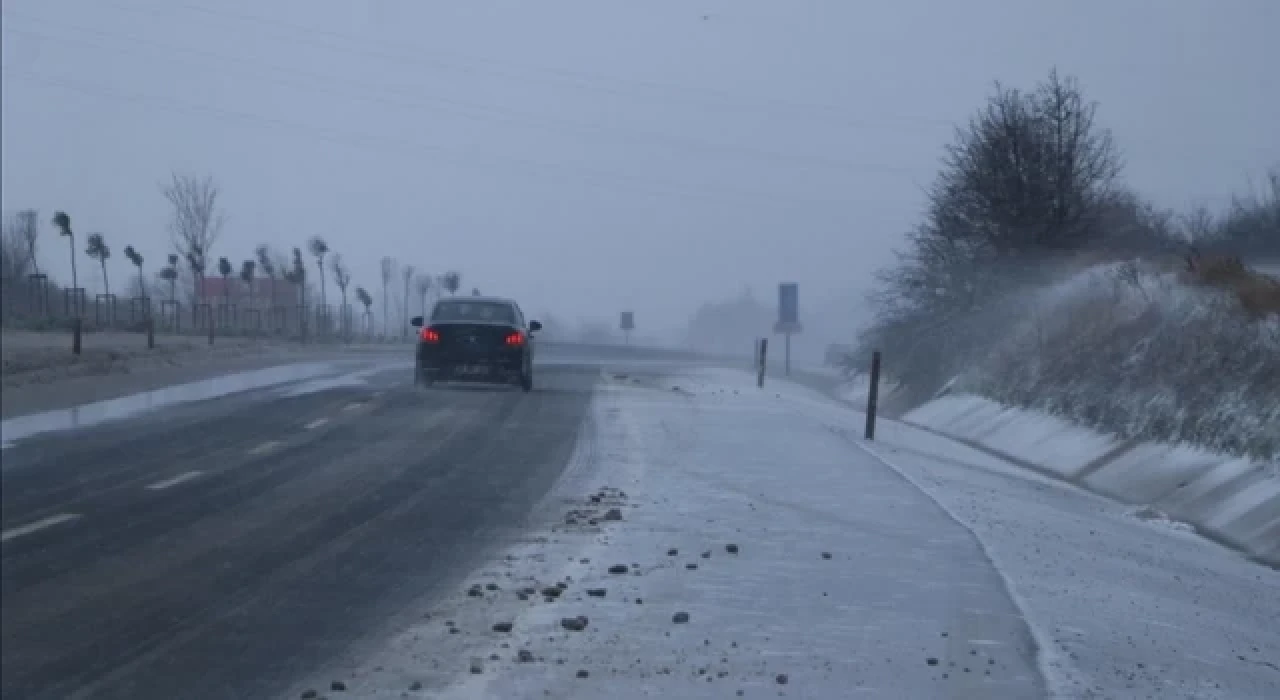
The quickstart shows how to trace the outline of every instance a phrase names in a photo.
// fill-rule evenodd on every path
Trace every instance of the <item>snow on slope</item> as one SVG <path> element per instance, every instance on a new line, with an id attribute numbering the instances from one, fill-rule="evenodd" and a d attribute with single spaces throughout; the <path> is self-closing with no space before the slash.
<path id="1" fill-rule="evenodd" d="M 1226 290 L 1185 284 L 1176 273 L 1138 262 L 1097 265 L 1026 297 L 1018 323 L 982 351 L 956 387 L 1009 404 L 1045 411 L 1098 430 L 1163 442 L 1189 442 L 1212 450 L 1280 459 L 1280 347 L 1280 317 L 1258 320 L 1242 314 L 1238 300 Z"/>
<path id="2" fill-rule="evenodd" d="M 760 391 L 746 372 L 702 370 L 688 377 L 617 377 L 600 391 L 574 461 L 548 505 L 555 513 L 472 577 L 470 587 L 430 604 L 419 621 L 380 647 L 315 680 L 347 677 L 348 696 L 469 698 L 726 697 L 1039 697 L 1265 698 L 1280 694 L 1280 676 L 1268 662 L 1280 657 L 1280 576 L 1190 534 L 1138 516 L 1128 509 L 919 430 L 886 421 L 869 450 L 860 441 L 861 415 L 800 387 L 772 380 Z"/>

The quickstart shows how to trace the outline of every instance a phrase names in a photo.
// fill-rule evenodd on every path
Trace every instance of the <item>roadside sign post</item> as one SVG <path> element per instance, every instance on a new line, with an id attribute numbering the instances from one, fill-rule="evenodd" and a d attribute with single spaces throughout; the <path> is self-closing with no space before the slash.
<path id="1" fill-rule="evenodd" d="M 631 331 L 633 331 L 635 327 L 633 311 L 623 311 L 620 315 L 620 328 L 624 334 L 625 343 L 629 345 Z"/>
<path id="2" fill-rule="evenodd" d="M 764 386 L 764 375 L 765 359 L 768 355 L 769 349 L 769 338 L 761 338 L 755 347 L 755 357 L 759 364 L 756 368 L 755 383 L 756 386 Z"/>
<path id="3" fill-rule="evenodd" d="M 791 336 L 802 331 L 803 327 L 799 320 L 798 309 L 798 285 L 794 283 L 781 283 L 779 287 L 778 319 L 775 324 L 774 332 L 784 334 L 784 370 L 786 375 L 790 376 L 791 362 Z"/>

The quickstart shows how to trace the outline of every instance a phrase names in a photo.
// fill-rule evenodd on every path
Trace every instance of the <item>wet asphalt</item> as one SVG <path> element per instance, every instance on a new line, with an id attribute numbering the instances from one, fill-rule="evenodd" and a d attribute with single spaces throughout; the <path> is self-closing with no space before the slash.
<path id="1" fill-rule="evenodd" d="M 170 406 L 134 418 L 24 438 L 3 451 L 3 546 L 0 564 L 0 696 L 7 698 L 252 698 L 272 695 L 371 632 L 414 600 L 454 584 L 506 537 L 512 537 L 567 464 L 601 367 L 569 361 L 540 368 L 536 392 L 504 387 L 414 388 L 407 365 L 370 373 L 361 382 L 325 384 L 298 395 L 277 388 Z"/>

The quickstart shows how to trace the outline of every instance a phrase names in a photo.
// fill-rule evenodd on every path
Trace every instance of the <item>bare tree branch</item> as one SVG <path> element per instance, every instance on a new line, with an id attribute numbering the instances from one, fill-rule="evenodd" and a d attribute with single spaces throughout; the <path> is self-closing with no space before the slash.
<path id="1" fill-rule="evenodd" d="M 200 178 L 186 174 L 172 173 L 170 182 L 161 185 L 161 191 L 171 208 L 168 229 L 175 250 L 186 258 L 193 274 L 197 301 L 203 296 L 203 281 L 209 255 L 220 234 L 224 221 L 218 202 L 220 191 L 211 176 Z"/>

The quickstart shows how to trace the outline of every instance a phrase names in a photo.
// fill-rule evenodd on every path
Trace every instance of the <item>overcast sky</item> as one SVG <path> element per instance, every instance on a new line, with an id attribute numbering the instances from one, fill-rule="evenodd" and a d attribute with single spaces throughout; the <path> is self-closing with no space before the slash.
<path id="1" fill-rule="evenodd" d="M 377 260 L 385 254 L 434 272 L 458 268 L 465 288 L 518 297 L 534 313 L 610 318 L 629 307 L 645 329 L 682 325 L 699 302 L 735 295 L 748 286 L 772 300 L 778 280 L 800 282 L 802 304 L 859 291 L 920 215 L 922 195 L 954 126 L 979 107 L 994 81 L 1030 87 L 1053 67 L 1079 78 L 1126 155 L 1128 182 L 1164 206 L 1217 205 L 1280 159 L 1280 0 L 883 0 L 474 0 L 3 0 L 3 207 L 70 212 L 78 232 L 104 231 L 123 271 L 125 243 L 158 262 L 169 247 L 159 183 L 172 170 L 215 176 L 223 189 L 228 224 L 213 254 L 239 262 L 263 241 L 285 250 L 318 233 L 353 266 L 355 283 L 377 288 Z M 70 266 L 51 228 L 41 258 L 56 271 Z"/>

